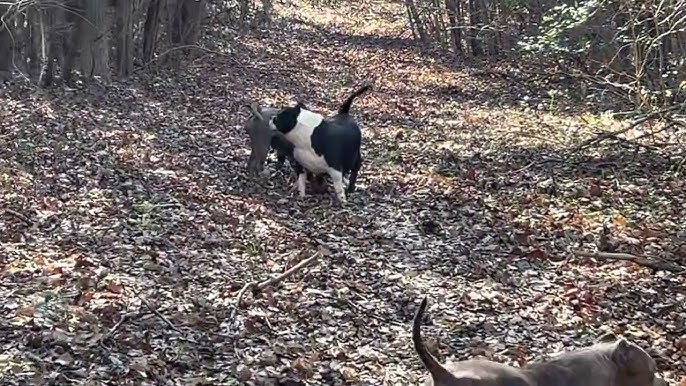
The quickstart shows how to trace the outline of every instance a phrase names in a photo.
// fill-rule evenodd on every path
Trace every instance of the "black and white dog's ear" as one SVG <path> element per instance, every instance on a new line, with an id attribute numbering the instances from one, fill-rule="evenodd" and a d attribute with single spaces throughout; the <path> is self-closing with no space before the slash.
<path id="1" fill-rule="evenodd" d="M 308 110 L 307 105 L 306 107 L 305 103 L 300 100 L 297 100 L 296 108 L 300 108 L 303 109 Z"/>
<path id="2" fill-rule="evenodd" d="M 261 108 L 256 104 L 255 103 L 248 105 L 244 105 L 244 107 L 248 108 L 252 116 L 253 117 L 259 120 L 263 120 L 264 119 L 261 112 Z"/>

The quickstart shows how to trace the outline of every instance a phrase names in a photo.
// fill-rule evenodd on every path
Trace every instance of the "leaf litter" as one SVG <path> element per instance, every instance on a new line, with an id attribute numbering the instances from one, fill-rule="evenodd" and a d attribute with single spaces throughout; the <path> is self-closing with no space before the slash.
<path id="1" fill-rule="evenodd" d="M 686 281 L 683 274 L 573 254 L 574 249 L 644 255 L 686 266 L 686 243 L 684 183 L 664 150 L 627 148 L 623 143 L 569 151 L 598 130 L 612 130 L 623 124 L 559 96 L 553 105 L 544 84 L 523 84 L 476 74 L 479 66 L 404 40 L 403 13 L 396 3 L 366 1 L 340 8 L 278 7 L 277 29 L 242 33 L 221 31 L 215 46 L 231 56 L 207 56 L 189 64 L 187 73 L 152 68 L 124 82 L 73 89 L 35 90 L 16 84 L 3 90 L 0 118 L 4 124 L 0 139 L 0 219 L 2 282 L 0 374 L 5 385 L 29 382 L 159 384 L 416 384 L 424 373 L 409 339 L 410 320 L 421 295 L 431 296 L 433 328 L 427 328 L 429 344 L 442 359 L 481 356 L 511 364 L 522 364 L 561 350 L 584 346 L 605 331 L 627 334 L 655 354 L 661 370 L 674 381 L 686 375 Z M 254 179 L 246 176 L 247 138 L 240 126 L 246 101 L 284 106 L 298 97 L 324 113 L 332 113 L 348 92 L 363 80 L 374 80 L 375 91 L 356 101 L 353 109 L 363 123 L 365 160 L 358 190 L 347 207 L 339 208 L 330 194 L 296 200 L 283 171 Z M 258 293 L 247 292 L 238 310 L 235 301 L 245 283 L 265 281 L 319 252 L 321 261 Z"/>

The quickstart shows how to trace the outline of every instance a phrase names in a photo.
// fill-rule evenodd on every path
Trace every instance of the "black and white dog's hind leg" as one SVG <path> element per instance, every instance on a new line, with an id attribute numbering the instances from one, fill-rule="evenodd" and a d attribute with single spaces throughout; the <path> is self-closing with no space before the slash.
<path id="1" fill-rule="evenodd" d="M 347 194 L 351 194 L 356 190 L 355 186 L 358 174 L 362 164 L 361 152 L 358 152 L 356 159 L 351 170 L 346 191 Z"/>
<path id="2" fill-rule="evenodd" d="M 336 195 L 340 202 L 343 203 L 347 202 L 344 185 L 343 178 L 343 173 L 337 169 L 328 167 L 327 169 L 327 173 L 331 177 Z"/>
<path id="3" fill-rule="evenodd" d="M 297 177 L 293 187 L 298 190 L 300 197 L 304 198 L 306 195 L 306 187 L 309 171 L 307 170 L 295 159 L 294 154 L 295 146 L 286 138 L 284 134 L 278 131 L 274 131 L 271 140 L 271 146 L 277 150 L 278 160 L 283 164 L 284 160 L 287 158 Z M 323 183 L 323 180 L 312 173 L 313 181 L 320 190 Z"/>

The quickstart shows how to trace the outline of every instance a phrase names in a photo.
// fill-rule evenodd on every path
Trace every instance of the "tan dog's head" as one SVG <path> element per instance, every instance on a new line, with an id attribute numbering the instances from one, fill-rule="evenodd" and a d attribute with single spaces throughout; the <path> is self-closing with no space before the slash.
<path id="1" fill-rule="evenodd" d="M 244 128 L 249 135 L 251 152 L 247 167 L 249 172 L 255 174 L 262 171 L 266 162 L 270 148 L 271 139 L 273 134 L 269 127 L 268 120 L 279 111 L 275 108 L 261 108 L 257 103 L 243 106 L 250 110 L 250 115 L 244 124 Z"/>
<path id="2" fill-rule="evenodd" d="M 657 368 L 656 362 L 647 352 L 637 345 L 623 338 L 619 338 L 615 343 L 610 357 L 617 367 L 617 373 L 615 383 L 616 386 L 667 386 L 667 382 L 656 376 Z"/>

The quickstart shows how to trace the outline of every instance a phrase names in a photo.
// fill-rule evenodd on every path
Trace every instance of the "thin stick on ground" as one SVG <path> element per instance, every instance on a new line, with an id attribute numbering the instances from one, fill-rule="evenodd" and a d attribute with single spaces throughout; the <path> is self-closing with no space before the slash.
<path id="1" fill-rule="evenodd" d="M 27 217 L 20 213 L 11 209 L 7 208 L 8 209 L 4 209 L 5 213 L 10 215 L 16 218 L 24 223 L 26 225 L 31 227 L 32 223 Z"/>
<path id="2" fill-rule="evenodd" d="M 146 301 L 143 297 L 139 296 L 139 298 L 144 305 L 153 313 L 172 329 L 181 335 L 182 339 L 192 343 L 198 343 L 191 338 L 185 337 L 185 334 L 169 320 L 156 309 L 151 306 L 149 302 Z"/>
<path id="3" fill-rule="evenodd" d="M 593 252 L 577 250 L 574 254 L 581 257 L 597 258 L 611 260 L 628 261 L 638 265 L 654 269 L 655 270 L 664 270 L 677 273 L 682 273 L 686 272 L 686 268 L 677 265 L 669 262 L 650 259 L 646 257 L 634 255 L 626 253 Z"/>
<path id="4" fill-rule="evenodd" d="M 230 320 L 234 320 L 241 303 L 246 290 L 251 289 L 255 292 L 259 292 L 268 287 L 279 283 L 309 265 L 314 263 L 320 255 L 319 251 L 312 256 L 299 262 L 299 263 L 277 276 L 273 277 L 261 282 L 250 282 L 244 285 L 242 289 L 239 291 L 234 309 L 231 314 Z"/>
<path id="5" fill-rule="evenodd" d="M 125 313 L 116 324 L 104 335 L 98 340 L 98 343 L 102 344 L 114 336 L 117 331 L 123 324 L 129 320 L 131 320 L 134 316 L 139 314 L 139 311 Z"/>

